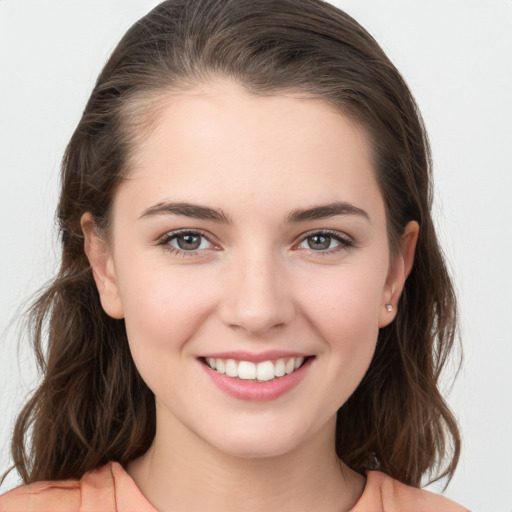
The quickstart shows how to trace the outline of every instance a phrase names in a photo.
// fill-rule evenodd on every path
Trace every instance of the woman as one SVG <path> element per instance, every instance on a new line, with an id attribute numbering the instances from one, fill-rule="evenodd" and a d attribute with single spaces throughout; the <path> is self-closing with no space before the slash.
<path id="1" fill-rule="evenodd" d="M 455 299 L 432 226 L 429 153 L 424 127 L 405 83 L 373 39 L 351 17 L 319 1 L 168 1 L 160 5 L 130 29 L 103 70 L 65 154 L 59 215 L 64 253 L 60 274 L 34 307 L 36 344 L 40 342 L 47 317 L 50 340 L 44 381 L 20 415 L 13 440 L 13 460 L 26 485 L 0 498 L 0 510 L 231 510 L 464 510 L 453 502 L 416 489 L 423 475 L 433 473 L 453 446 L 439 477 L 453 475 L 460 443 L 456 424 L 437 388 L 437 378 L 454 341 Z M 32 425 L 32 446 L 27 453 L 22 446 Z"/>

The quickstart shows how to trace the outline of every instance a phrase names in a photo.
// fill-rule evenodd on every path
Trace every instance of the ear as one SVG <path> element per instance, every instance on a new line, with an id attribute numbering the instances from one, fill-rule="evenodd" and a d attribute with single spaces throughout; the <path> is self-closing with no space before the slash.
<path id="1" fill-rule="evenodd" d="M 102 306 L 105 312 L 113 318 L 120 319 L 124 317 L 113 261 L 110 249 L 106 241 L 97 232 L 94 221 L 91 214 L 88 212 L 81 217 L 81 226 L 84 236 L 84 249 L 92 269 L 96 285 L 98 289 Z"/>
<path id="2" fill-rule="evenodd" d="M 382 300 L 379 313 L 379 328 L 384 327 L 391 323 L 396 316 L 397 304 L 408 276 L 412 269 L 414 259 L 414 255 L 419 233 L 419 224 L 415 221 L 410 221 L 406 226 L 400 238 L 400 243 L 399 252 L 391 263 L 383 292 Z"/>

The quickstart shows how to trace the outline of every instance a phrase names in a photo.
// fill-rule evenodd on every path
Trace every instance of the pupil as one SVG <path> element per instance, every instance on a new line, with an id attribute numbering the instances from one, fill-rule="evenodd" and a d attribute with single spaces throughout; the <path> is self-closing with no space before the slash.
<path id="1" fill-rule="evenodd" d="M 197 235 L 188 234 L 180 236 L 177 240 L 180 249 L 189 250 L 193 250 L 197 249 L 200 245 L 200 237 Z"/>
<path id="2" fill-rule="evenodd" d="M 331 237 L 327 235 L 314 235 L 308 238 L 308 244 L 311 249 L 320 250 L 324 250 L 329 248 L 331 240 Z"/>

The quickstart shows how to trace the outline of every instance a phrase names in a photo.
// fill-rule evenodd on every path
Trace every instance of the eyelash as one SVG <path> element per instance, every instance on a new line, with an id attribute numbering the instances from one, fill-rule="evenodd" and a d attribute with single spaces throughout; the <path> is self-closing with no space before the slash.
<path id="1" fill-rule="evenodd" d="M 296 247 L 315 236 L 325 236 L 339 243 L 336 247 L 323 250 L 318 250 L 308 249 L 316 256 L 321 256 L 319 257 L 329 256 L 356 246 L 355 241 L 346 235 L 334 230 L 317 230 L 315 231 L 308 232 L 301 236 L 300 241 L 294 246 Z"/>
<path id="2" fill-rule="evenodd" d="M 324 236 L 336 241 L 340 244 L 334 248 L 330 248 L 323 250 L 318 250 L 308 249 L 317 256 L 328 256 L 351 248 L 356 246 L 355 242 L 347 236 L 343 236 L 340 232 L 332 230 L 318 230 L 304 233 L 294 247 L 300 250 L 298 246 L 314 236 Z M 187 250 L 179 249 L 169 244 L 180 236 L 192 235 L 190 236 L 198 236 L 206 240 L 215 247 L 215 245 L 210 239 L 209 235 L 205 231 L 197 230 L 184 229 L 182 230 L 174 231 L 166 234 L 158 241 L 158 245 L 162 247 L 171 254 L 183 257 L 196 256 L 203 252 L 205 249 Z"/>
<path id="3" fill-rule="evenodd" d="M 177 255 L 182 257 L 195 256 L 200 254 L 205 249 L 189 250 L 185 250 L 174 247 L 170 245 L 171 241 L 175 240 L 181 236 L 185 236 L 187 235 L 200 237 L 208 241 L 212 246 L 216 246 L 210 239 L 207 233 L 200 230 L 183 229 L 183 230 L 174 231 L 165 235 L 159 240 L 158 245 L 163 247 L 165 250 L 174 255 Z"/>

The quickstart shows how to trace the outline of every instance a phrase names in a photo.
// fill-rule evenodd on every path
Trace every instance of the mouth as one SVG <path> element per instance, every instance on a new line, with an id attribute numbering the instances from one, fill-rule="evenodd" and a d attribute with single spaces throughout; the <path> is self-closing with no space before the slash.
<path id="1" fill-rule="evenodd" d="M 301 368 L 311 360 L 313 356 L 295 356 L 257 362 L 243 360 L 208 357 L 200 358 L 201 362 L 219 374 L 235 379 L 252 382 L 271 382 L 292 374 Z"/>

